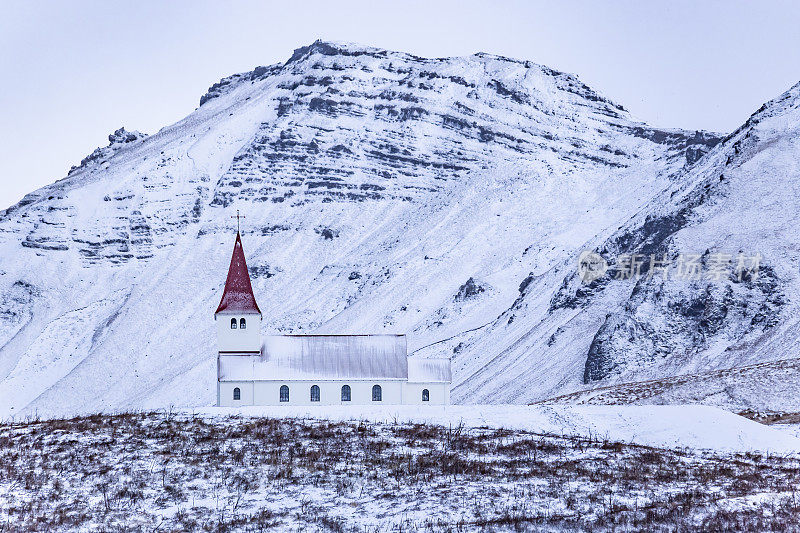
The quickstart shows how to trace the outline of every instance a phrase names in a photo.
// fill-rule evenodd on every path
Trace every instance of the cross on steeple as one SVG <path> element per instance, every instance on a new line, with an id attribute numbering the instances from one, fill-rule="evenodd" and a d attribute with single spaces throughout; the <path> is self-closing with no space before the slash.
<path id="1" fill-rule="evenodd" d="M 236 218 L 237 220 L 237 233 L 239 233 L 239 219 L 242 218 L 246 218 L 244 215 L 240 215 L 239 212 L 238 208 L 235 216 L 231 216 L 231 218 Z"/>

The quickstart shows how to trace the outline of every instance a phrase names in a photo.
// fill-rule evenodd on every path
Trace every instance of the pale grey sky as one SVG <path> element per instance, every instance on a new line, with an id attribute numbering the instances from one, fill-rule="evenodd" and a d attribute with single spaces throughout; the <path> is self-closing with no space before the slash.
<path id="1" fill-rule="evenodd" d="M 107 144 L 107 134 L 121 126 L 150 133 L 191 113 L 208 86 L 227 75 L 286 60 L 295 48 L 322 39 L 355 42 L 432 57 L 467 55 L 480 51 L 527 59 L 579 75 L 584 82 L 629 109 L 636 117 L 657 126 L 732 131 L 767 99 L 773 98 L 800 80 L 800 2 L 786 1 L 505 1 L 280 1 L 142 1 L 133 2 L 0 0 L 0 210 L 16 202 L 26 193 L 65 176 L 68 169 L 96 147 Z"/>

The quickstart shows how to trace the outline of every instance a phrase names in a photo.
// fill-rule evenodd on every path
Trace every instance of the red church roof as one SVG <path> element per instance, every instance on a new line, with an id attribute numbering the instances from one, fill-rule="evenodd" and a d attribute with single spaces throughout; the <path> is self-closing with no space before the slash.
<path id="1" fill-rule="evenodd" d="M 238 231 L 223 294 L 219 305 L 215 313 L 236 314 L 261 313 L 254 296 L 240 236 Z"/>

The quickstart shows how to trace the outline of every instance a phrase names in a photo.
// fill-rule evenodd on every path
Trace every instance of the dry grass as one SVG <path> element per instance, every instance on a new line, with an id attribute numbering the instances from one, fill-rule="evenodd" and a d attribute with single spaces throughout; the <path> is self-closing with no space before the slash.
<path id="1" fill-rule="evenodd" d="M 318 530 L 326 531 L 591 530 L 706 531 L 710 530 L 781 531 L 800 529 L 800 508 L 793 492 L 800 482 L 800 466 L 795 458 L 770 457 L 753 454 L 722 456 L 656 449 L 597 440 L 559 437 L 504 430 L 471 430 L 418 424 L 399 425 L 260 418 L 202 418 L 166 413 L 129 413 L 0 425 L 0 531 L 107 530 L 213 531 Z"/>
<path id="2" fill-rule="evenodd" d="M 794 412 L 763 412 L 748 410 L 738 413 L 739 415 L 766 425 L 779 424 L 800 424 L 800 413 Z"/>

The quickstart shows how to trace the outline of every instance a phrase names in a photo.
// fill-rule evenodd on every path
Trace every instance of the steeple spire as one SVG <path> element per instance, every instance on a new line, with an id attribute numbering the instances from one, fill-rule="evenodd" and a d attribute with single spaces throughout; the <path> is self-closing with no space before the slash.
<path id="1" fill-rule="evenodd" d="M 256 302 L 252 288 L 240 235 L 237 230 L 236 238 L 225 286 L 221 300 L 215 314 L 262 314 Z"/>
<path id="2" fill-rule="evenodd" d="M 243 215 L 239 215 L 239 210 L 237 209 L 235 217 L 233 216 L 230 217 L 232 218 L 236 218 L 237 220 L 237 234 L 239 234 L 240 230 L 240 218 L 247 218 Z"/>

